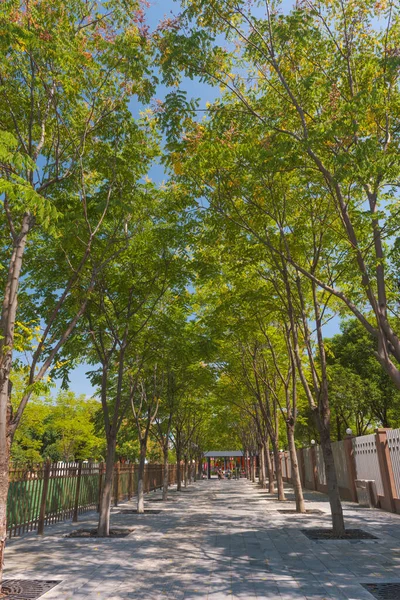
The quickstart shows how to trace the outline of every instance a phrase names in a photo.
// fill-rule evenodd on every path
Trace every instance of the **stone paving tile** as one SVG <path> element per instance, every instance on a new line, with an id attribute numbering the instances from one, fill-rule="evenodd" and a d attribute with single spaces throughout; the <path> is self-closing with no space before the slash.
<path id="1" fill-rule="evenodd" d="M 246 480 L 234 481 L 200 481 L 179 493 L 171 489 L 172 502 L 148 505 L 160 509 L 160 513 L 141 516 L 112 512 L 112 525 L 134 527 L 132 534 L 124 539 L 64 539 L 64 535 L 73 528 L 96 526 L 96 513 L 86 513 L 78 525 L 63 523 L 48 527 L 42 539 L 31 533 L 10 541 L 7 546 L 5 577 L 61 580 L 60 584 L 42 596 L 43 600 L 270 600 L 372 600 L 372 596 L 360 584 L 380 581 L 400 581 L 400 517 L 382 511 L 365 509 L 350 503 L 343 503 L 347 527 L 362 528 L 378 536 L 378 540 L 356 542 L 340 541 L 312 542 L 300 531 L 305 527 L 330 527 L 329 506 L 324 495 L 306 491 L 307 508 L 320 509 L 324 514 L 301 516 L 276 512 L 281 507 L 294 509 L 294 497 L 291 487 L 286 488 L 287 501 L 283 503 Z M 160 493 L 152 493 L 146 499 L 158 498 Z M 125 503 L 124 508 L 132 508 L 132 503 Z"/>

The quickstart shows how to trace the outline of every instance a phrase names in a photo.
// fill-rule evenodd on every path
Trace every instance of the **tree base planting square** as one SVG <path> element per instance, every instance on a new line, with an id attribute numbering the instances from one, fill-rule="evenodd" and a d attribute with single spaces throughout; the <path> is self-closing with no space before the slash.
<path id="1" fill-rule="evenodd" d="M 23 580 L 12 579 L 8 580 L 4 580 L 2 588 L 3 596 L 6 600 L 35 600 L 39 598 L 44 594 L 60 583 L 62 581 L 36 580 Z"/>
<path id="2" fill-rule="evenodd" d="M 169 498 L 166 500 L 161 499 L 163 498 L 151 498 L 153 499 L 148 499 L 148 502 L 173 502 L 177 500 L 170 498 Z"/>
<path id="3" fill-rule="evenodd" d="M 134 529 L 120 528 L 112 528 L 109 532 L 109 537 L 98 536 L 97 529 L 78 529 L 73 531 L 64 537 L 71 538 L 96 538 L 100 539 L 119 538 L 127 537 L 131 533 L 135 530 Z"/>
<path id="4" fill-rule="evenodd" d="M 400 598 L 400 582 L 395 583 L 394 582 L 390 583 L 375 583 L 361 584 L 365 589 L 376 598 L 379 600 L 396 600 Z"/>
<path id="5" fill-rule="evenodd" d="M 331 529 L 325 528 L 311 528 L 309 529 L 303 529 L 301 530 L 304 535 L 310 539 L 315 541 L 322 540 L 350 540 L 348 541 L 357 540 L 374 540 L 379 538 L 363 530 L 359 529 L 347 529 L 344 535 L 338 537 Z"/>
<path id="6" fill-rule="evenodd" d="M 309 509 L 304 513 L 300 513 L 295 510 L 295 509 L 279 509 L 276 511 L 282 514 L 293 514 L 301 516 L 303 515 L 312 514 L 323 515 L 326 514 L 322 511 L 318 509 Z"/>
<path id="7" fill-rule="evenodd" d="M 119 511 L 114 513 L 115 514 L 122 514 L 139 515 L 143 514 L 143 513 L 138 513 L 137 510 L 133 509 L 120 509 Z M 161 513 L 163 511 L 156 509 L 144 509 L 144 514 L 157 514 Z"/>

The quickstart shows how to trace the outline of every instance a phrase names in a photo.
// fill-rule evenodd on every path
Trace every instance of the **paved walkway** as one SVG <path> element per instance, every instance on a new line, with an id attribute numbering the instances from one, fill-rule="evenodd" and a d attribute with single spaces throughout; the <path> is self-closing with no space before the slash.
<path id="1" fill-rule="evenodd" d="M 44 596 L 42 600 L 126 600 L 131 599 L 152 600 L 164 599 L 249 600 L 272 598 L 284 600 L 301 599 L 372 599 L 371 595 L 362 587 L 361 583 L 400 581 L 400 516 L 363 508 L 345 502 L 347 527 L 359 527 L 377 535 L 379 539 L 358 542 L 340 541 L 312 542 L 301 533 L 302 527 L 329 527 L 329 509 L 325 495 L 307 492 L 308 508 L 319 508 L 324 514 L 298 516 L 278 513 L 277 509 L 294 507 L 293 494 L 288 487 L 288 500 L 284 505 L 249 481 L 199 481 L 180 493 L 171 492 L 171 501 L 166 504 L 153 501 L 160 493 L 148 494 L 146 507 L 161 510 L 160 514 L 133 515 L 112 514 L 112 524 L 135 527 L 128 539 L 66 539 L 61 536 L 73 527 L 70 523 L 60 524 L 47 528 L 45 538 L 39 539 L 35 533 L 9 542 L 6 557 L 6 578 L 23 578 L 60 580 L 60 584 Z M 82 516 L 80 526 L 95 525 L 96 514 Z"/>

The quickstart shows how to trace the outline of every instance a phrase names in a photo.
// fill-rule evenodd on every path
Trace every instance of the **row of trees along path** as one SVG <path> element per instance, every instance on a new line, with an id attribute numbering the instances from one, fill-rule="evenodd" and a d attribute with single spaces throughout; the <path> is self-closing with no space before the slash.
<path id="1" fill-rule="evenodd" d="M 305 511 L 295 448 L 295 431 L 317 431 L 323 451 L 334 533 L 341 536 L 345 529 L 331 444 L 331 399 L 329 357 L 323 326 L 332 316 L 353 317 L 368 336 L 376 360 L 394 388 L 400 389 L 400 346 L 397 315 L 399 134 L 399 6 L 392 2 L 304 0 L 285 12 L 268 0 L 260 7 L 234 0 L 182 0 L 180 16 L 164 19 L 152 33 L 147 25 L 145 9 L 137 0 L 110 0 L 105 10 L 80 0 L 59 5 L 47 1 L 2 4 L 0 136 L 2 297 L 0 321 L 0 565 L 4 560 L 9 469 L 12 443 L 30 397 L 48 389 L 50 376 L 67 383 L 70 370 L 79 363 L 90 364 L 89 377 L 101 400 L 100 420 L 106 443 L 106 472 L 99 522 L 99 535 L 108 536 L 112 469 L 121 432 L 130 429 L 140 445 L 140 464 L 143 468 L 150 437 L 158 440 L 167 466 L 170 446 L 185 466 L 185 482 L 194 459 L 199 465 L 204 452 L 217 438 L 222 447 L 242 446 L 261 457 L 261 483 L 274 490 L 270 450 L 274 456 L 278 499 L 285 499 L 278 452 L 283 439 L 291 455 L 297 511 Z M 221 89 L 216 101 L 201 106 L 181 89 L 188 77 Z M 146 175 L 157 158 L 162 157 L 167 182 L 158 187 Z M 151 104 L 160 81 L 168 88 L 165 100 Z M 24 382 L 22 394 L 13 394 L 13 378 Z M 148 107 L 135 118 L 137 104 Z M 138 493 L 138 510 L 143 511 L 143 497 Z"/>

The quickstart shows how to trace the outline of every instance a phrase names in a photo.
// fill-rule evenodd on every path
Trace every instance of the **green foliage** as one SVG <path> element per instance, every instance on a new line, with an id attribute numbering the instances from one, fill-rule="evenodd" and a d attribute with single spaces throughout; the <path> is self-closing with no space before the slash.
<path id="1" fill-rule="evenodd" d="M 95 433 L 95 418 L 99 408 L 98 401 L 81 396 L 77 396 L 72 392 L 60 391 L 54 399 L 50 396 L 35 396 L 28 405 L 25 411 L 13 442 L 11 456 L 14 463 L 25 464 L 39 463 L 48 458 L 55 462 L 60 461 L 72 461 L 90 459 L 98 460 L 104 456 L 104 440 Z"/>
<path id="2" fill-rule="evenodd" d="M 334 423 L 338 419 L 340 423 L 339 435 L 344 436 L 344 431 L 348 426 L 358 435 L 364 434 L 368 429 L 373 430 L 376 426 L 391 427 L 398 427 L 400 423 L 399 413 L 400 407 L 400 394 L 388 376 L 382 369 L 376 357 L 376 340 L 366 332 L 356 320 L 350 320 L 342 324 L 342 333 L 327 341 L 330 379 L 331 399 L 332 407 L 335 414 Z"/>
<path id="3" fill-rule="evenodd" d="M 399 394 L 384 371 L 398 352 L 398 205 L 400 105 L 399 79 L 400 9 L 365 0 L 300 3 L 284 14 L 276 1 L 263 18 L 246 0 L 183 0 L 180 17 L 163 21 L 151 40 L 142 22 L 141 7 L 135 0 L 114 0 L 88 8 L 86 1 L 22 3 L 11 0 L 0 7 L 2 95 L 0 118 L 1 223 L 9 234 L 0 247 L 0 268 L 6 272 L 24 217 L 29 214 L 29 231 L 19 292 L 18 318 L 13 343 L 16 386 L 35 396 L 25 413 L 13 447 L 14 460 L 34 462 L 48 455 L 55 460 L 104 456 L 106 435 L 112 428 L 117 438 L 117 456 L 135 461 L 139 456 L 138 431 L 149 416 L 149 405 L 159 407 L 150 435 L 148 460 L 159 461 L 167 440 L 170 456 L 197 456 L 209 449 L 256 448 L 270 419 L 282 446 L 286 445 L 287 426 L 297 420 L 298 444 L 315 437 L 312 398 L 318 402 L 324 372 L 323 349 L 327 352 L 329 390 L 334 436 L 341 438 L 348 426 L 361 435 L 377 425 L 398 425 Z M 68 387 L 70 369 L 83 360 L 91 364 L 90 380 L 98 388 L 103 405 L 61 391 L 54 403 L 48 394 L 51 382 L 36 373 L 48 358 L 47 371 Z M 204 108 L 181 88 L 183 76 L 220 87 L 220 97 Z M 154 91 L 153 55 L 167 89 L 165 100 L 133 119 L 130 106 L 133 96 L 146 106 Z M 345 319 L 342 334 L 318 344 L 314 331 L 319 309 L 323 320 L 335 314 Z M 146 177 L 153 160 L 160 156 L 171 178 L 161 189 Z M 62 337 L 83 306 L 85 314 L 70 337 Z M 137 423 L 130 413 L 131 400 L 142 413 Z M 297 377 L 293 359 L 290 345 L 298 345 Z M 352 312 L 360 322 L 345 321 Z M 377 18 L 387 26 L 376 28 Z"/>

